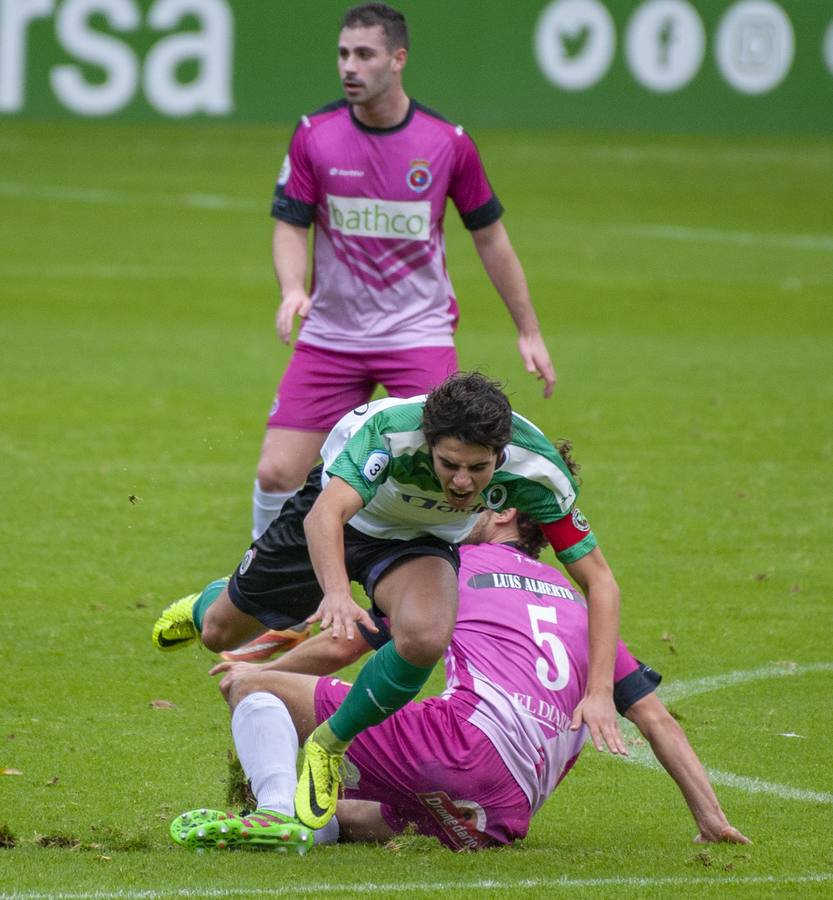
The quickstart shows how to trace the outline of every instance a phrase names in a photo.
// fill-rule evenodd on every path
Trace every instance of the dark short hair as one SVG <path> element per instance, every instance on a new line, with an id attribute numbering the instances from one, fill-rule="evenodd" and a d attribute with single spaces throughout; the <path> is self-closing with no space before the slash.
<path id="1" fill-rule="evenodd" d="M 466 444 L 477 444 L 488 447 L 500 454 L 511 439 L 512 429 L 512 410 L 508 399 L 499 384 L 476 372 L 454 374 L 431 391 L 425 401 L 422 420 L 422 429 L 429 447 L 434 447 L 442 437 L 453 437 Z"/>
<path id="2" fill-rule="evenodd" d="M 346 11 L 342 21 L 341 28 L 381 27 L 385 35 L 388 51 L 393 52 L 400 48 L 409 49 L 409 35 L 407 23 L 403 14 L 384 3 L 378 2 L 370 2 L 351 7 Z"/>

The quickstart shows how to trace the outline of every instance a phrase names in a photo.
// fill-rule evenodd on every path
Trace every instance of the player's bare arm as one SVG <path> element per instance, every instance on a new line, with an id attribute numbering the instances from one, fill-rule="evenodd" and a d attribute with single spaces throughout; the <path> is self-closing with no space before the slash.
<path id="1" fill-rule="evenodd" d="M 544 397 L 551 397 L 557 377 L 541 332 L 539 323 L 532 303 L 523 269 L 502 222 L 498 221 L 471 232 L 474 243 L 488 276 L 507 308 L 518 330 L 518 348 L 527 371 L 544 381 Z"/>
<path id="2" fill-rule="evenodd" d="M 281 289 L 282 301 L 276 315 L 276 327 L 281 340 L 288 344 L 291 340 L 294 321 L 296 315 L 303 319 L 308 315 L 311 304 L 310 298 L 306 291 L 307 249 L 308 232 L 307 228 L 278 220 L 273 235 L 273 261 L 276 275 Z"/>
<path id="3" fill-rule="evenodd" d="M 229 692 L 234 682 L 254 671 L 276 671 L 323 676 L 334 673 L 356 661 L 371 649 L 360 633 L 351 641 L 345 637 L 335 640 L 328 635 L 320 633 L 308 639 L 276 659 L 266 663 L 254 663 L 242 661 L 224 661 L 214 665 L 209 672 L 210 676 L 223 675 L 218 688 L 228 701 Z"/>
<path id="4" fill-rule="evenodd" d="M 332 627 L 332 638 L 340 638 L 343 630 L 347 638 L 351 640 L 355 637 L 354 623 L 359 621 L 373 632 L 378 630 L 367 612 L 355 603 L 352 597 L 345 561 L 343 532 L 344 526 L 363 506 L 362 497 L 345 481 L 335 475 L 328 483 L 316 500 L 304 521 L 304 527 L 311 562 L 324 595 L 317 611 L 308 621 L 312 622 L 319 621 L 322 629 Z"/>
<path id="5" fill-rule="evenodd" d="M 616 643 L 619 637 L 620 597 L 618 585 L 600 549 L 596 547 L 589 553 L 566 566 L 568 573 L 582 590 L 587 601 L 589 637 L 589 665 L 587 686 L 584 697 L 574 713 L 573 728 L 577 729 L 583 720 L 587 725 L 596 750 L 603 750 L 605 746 L 614 754 L 628 755 L 619 727 L 612 696 Z"/>
<path id="6" fill-rule="evenodd" d="M 694 841 L 707 842 L 750 843 L 749 839 L 730 824 L 717 799 L 702 764 L 691 746 L 683 730 L 656 695 L 651 693 L 634 703 L 625 713 L 626 717 L 634 723 L 649 742 L 654 754 L 681 790 L 699 830 Z"/>

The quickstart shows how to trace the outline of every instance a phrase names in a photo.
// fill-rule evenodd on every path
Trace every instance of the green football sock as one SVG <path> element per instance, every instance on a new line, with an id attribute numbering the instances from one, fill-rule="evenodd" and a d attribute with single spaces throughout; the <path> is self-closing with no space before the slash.
<path id="1" fill-rule="evenodd" d="M 228 584 L 229 579 L 226 577 L 214 581 L 205 587 L 192 608 L 192 617 L 197 631 L 201 633 L 203 620 L 207 610 Z"/>
<path id="2" fill-rule="evenodd" d="M 350 741 L 361 731 L 382 721 L 413 699 L 425 683 L 433 670 L 433 666 L 425 667 L 415 666 L 399 655 L 393 641 L 383 646 L 362 668 L 355 683 L 338 709 L 327 721 L 335 737 L 342 741 Z"/>

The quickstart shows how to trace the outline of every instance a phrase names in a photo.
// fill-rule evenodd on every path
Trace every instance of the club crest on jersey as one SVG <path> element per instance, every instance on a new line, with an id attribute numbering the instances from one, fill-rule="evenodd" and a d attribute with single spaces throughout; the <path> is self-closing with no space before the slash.
<path id="1" fill-rule="evenodd" d="M 508 492 L 504 485 L 494 485 L 488 489 L 485 495 L 485 503 L 488 508 L 494 510 L 498 510 L 502 508 L 506 501 Z"/>
<path id="2" fill-rule="evenodd" d="M 255 557 L 257 552 L 256 548 L 250 548 L 243 557 L 238 570 L 241 575 L 246 573 Z"/>
<path id="3" fill-rule="evenodd" d="M 380 475 L 384 472 L 390 461 L 390 456 L 387 452 L 381 451 L 374 451 L 367 459 L 362 469 L 362 477 L 369 483 L 375 482 Z"/>
<path id="4" fill-rule="evenodd" d="M 585 532 L 590 532 L 590 527 L 589 523 L 585 517 L 577 507 L 573 509 L 571 517 L 573 525 L 578 531 Z"/>
<path id="5" fill-rule="evenodd" d="M 409 188 L 415 192 L 420 193 L 429 188 L 432 182 L 432 176 L 428 161 L 419 159 L 412 161 L 406 177 L 406 181 Z"/>

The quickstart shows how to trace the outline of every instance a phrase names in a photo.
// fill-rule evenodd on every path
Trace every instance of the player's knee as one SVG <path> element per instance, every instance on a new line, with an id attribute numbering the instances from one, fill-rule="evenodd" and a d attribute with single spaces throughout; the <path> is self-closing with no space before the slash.
<path id="1" fill-rule="evenodd" d="M 392 629 L 397 652 L 412 664 L 420 666 L 430 666 L 437 662 L 443 655 L 450 642 L 455 622 L 455 607 L 450 605 L 440 605 L 428 612 L 419 606 L 417 613 L 412 608 L 403 616 L 392 619 Z"/>
<path id="2" fill-rule="evenodd" d="M 258 672 L 249 672 L 234 680 L 231 687 L 228 692 L 227 700 L 230 708 L 233 711 L 245 697 L 264 690 L 262 673 Z"/>
<path id="3" fill-rule="evenodd" d="M 231 649 L 229 642 L 229 636 L 224 628 L 214 625 L 206 616 L 200 636 L 203 644 L 207 649 L 213 652 L 218 653 L 225 650 Z"/>
<path id="4" fill-rule="evenodd" d="M 301 486 L 307 473 L 300 473 L 296 471 L 294 466 L 288 466 L 283 460 L 274 460 L 263 456 L 258 463 L 257 472 L 257 479 L 261 490 L 267 493 L 283 493 L 295 491 Z"/>
<path id="5" fill-rule="evenodd" d="M 395 640 L 396 647 L 398 654 L 414 665 L 426 667 L 435 664 L 444 654 L 450 640 L 450 635 L 439 634 L 425 630 L 417 633 L 403 634 Z"/>

